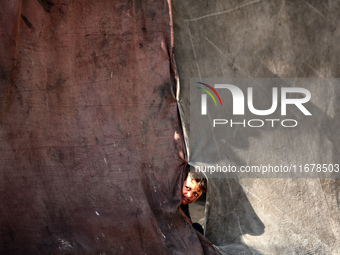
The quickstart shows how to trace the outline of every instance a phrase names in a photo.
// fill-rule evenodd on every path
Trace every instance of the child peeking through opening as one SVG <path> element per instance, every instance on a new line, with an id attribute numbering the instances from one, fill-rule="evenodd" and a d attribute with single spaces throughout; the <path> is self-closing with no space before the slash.
<path id="1" fill-rule="evenodd" d="M 195 202 L 207 189 L 207 180 L 204 175 L 203 173 L 195 172 L 189 172 L 184 182 L 182 189 L 182 197 L 181 206 L 179 207 L 179 211 L 187 218 L 194 228 L 202 234 L 203 234 L 203 227 L 198 223 L 192 223 L 189 211 L 189 207 L 188 204 Z"/>

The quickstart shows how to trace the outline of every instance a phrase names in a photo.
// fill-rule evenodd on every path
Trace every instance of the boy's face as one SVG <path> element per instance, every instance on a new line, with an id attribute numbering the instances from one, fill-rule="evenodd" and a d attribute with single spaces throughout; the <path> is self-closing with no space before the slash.
<path id="1" fill-rule="evenodd" d="M 191 179 L 189 175 L 188 176 L 184 183 L 182 190 L 182 203 L 183 205 L 192 203 L 194 202 L 202 195 L 203 191 L 204 190 L 201 190 L 198 183 L 193 179 Z"/>

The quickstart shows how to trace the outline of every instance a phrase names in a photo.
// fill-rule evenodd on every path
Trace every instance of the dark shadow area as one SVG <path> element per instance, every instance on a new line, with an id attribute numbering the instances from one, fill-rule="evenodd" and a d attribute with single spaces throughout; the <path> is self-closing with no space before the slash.
<path id="1" fill-rule="evenodd" d="M 207 200 L 208 201 L 206 212 L 206 225 L 210 227 L 207 230 L 207 238 L 210 240 L 214 240 L 214 244 L 227 254 L 261 254 L 254 249 L 244 244 L 241 239 L 243 235 L 247 234 L 254 236 L 258 236 L 263 234 L 265 230 L 265 226 L 254 210 L 247 197 L 242 187 L 236 179 L 226 179 L 214 178 L 209 180 L 210 182 L 209 191 L 207 194 Z"/>

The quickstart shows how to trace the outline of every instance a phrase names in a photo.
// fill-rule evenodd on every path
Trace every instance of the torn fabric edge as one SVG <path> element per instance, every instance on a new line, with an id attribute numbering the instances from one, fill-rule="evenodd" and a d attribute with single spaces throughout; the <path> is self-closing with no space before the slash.
<path id="1" fill-rule="evenodd" d="M 175 56 L 173 56 L 172 61 L 173 61 L 174 69 L 175 80 L 176 90 L 176 97 L 179 114 L 180 119 L 182 128 L 184 141 L 185 145 L 185 156 L 187 160 L 188 163 L 189 161 L 190 156 L 189 143 L 189 135 L 188 130 L 185 124 L 183 108 L 181 104 L 180 95 L 180 81 L 179 76 L 177 70 L 176 62 L 175 60 Z"/>

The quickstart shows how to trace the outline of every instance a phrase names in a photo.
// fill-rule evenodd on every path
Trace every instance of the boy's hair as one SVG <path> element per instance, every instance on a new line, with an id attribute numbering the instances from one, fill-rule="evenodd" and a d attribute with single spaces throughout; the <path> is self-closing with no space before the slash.
<path id="1" fill-rule="evenodd" d="M 207 189 L 207 180 L 204 174 L 200 172 L 189 172 L 188 175 L 192 179 L 196 181 L 199 186 L 202 190 L 204 193 Z"/>

